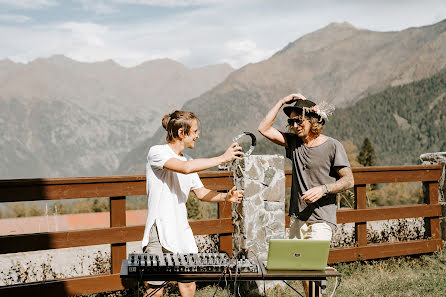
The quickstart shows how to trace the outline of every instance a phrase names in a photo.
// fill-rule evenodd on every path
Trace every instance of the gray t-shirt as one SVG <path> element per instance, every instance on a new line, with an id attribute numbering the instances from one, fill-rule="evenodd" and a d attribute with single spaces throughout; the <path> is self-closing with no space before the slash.
<path id="1" fill-rule="evenodd" d="M 291 159 L 293 164 L 292 175 L 292 183 L 290 203 L 289 215 L 310 223 L 319 222 L 327 222 L 334 230 L 336 227 L 336 194 L 329 194 L 322 197 L 314 203 L 306 203 L 301 199 L 302 193 L 314 187 L 335 182 L 340 178 L 335 169 L 337 167 L 351 167 L 344 148 L 340 142 L 330 137 L 323 143 L 314 147 L 307 147 L 296 134 L 285 133 L 288 146 L 286 149 L 286 154 L 287 158 Z"/>

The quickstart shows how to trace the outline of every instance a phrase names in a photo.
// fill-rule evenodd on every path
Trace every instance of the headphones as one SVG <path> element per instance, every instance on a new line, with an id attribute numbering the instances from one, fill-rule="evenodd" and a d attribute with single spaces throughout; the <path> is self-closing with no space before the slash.
<path id="1" fill-rule="evenodd" d="M 256 139 L 255 135 L 249 132 L 244 132 L 238 135 L 233 138 L 233 142 L 235 142 L 239 139 L 244 136 L 250 136 L 251 138 L 251 145 L 248 151 L 242 156 L 247 157 L 253 152 L 253 151 L 256 145 Z"/>

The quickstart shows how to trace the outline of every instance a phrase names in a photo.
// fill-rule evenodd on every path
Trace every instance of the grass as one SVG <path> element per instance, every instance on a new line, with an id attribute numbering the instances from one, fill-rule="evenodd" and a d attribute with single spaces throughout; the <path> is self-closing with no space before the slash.
<path id="1" fill-rule="evenodd" d="M 446 296 L 446 250 L 444 249 L 438 252 L 431 254 L 415 256 L 398 257 L 381 260 L 364 261 L 348 263 L 340 263 L 333 265 L 342 275 L 342 280 L 334 296 L 340 297 L 361 296 L 370 296 L 383 297 L 387 296 L 398 297 L 417 297 L 421 296 L 426 297 Z M 214 284 L 202 283 L 197 283 L 196 297 L 212 297 L 224 297 L 233 296 L 233 287 L 224 287 L 224 280 L 218 287 Z M 299 295 L 286 286 L 278 286 L 266 290 L 266 297 L 274 297 L 297 296 Z M 116 292 L 95 294 L 89 296 L 103 297 L 122 296 L 138 297 L 136 289 Z M 176 285 L 168 285 L 163 296 L 180 296 Z M 335 283 L 335 279 L 328 279 L 326 296 L 331 296 Z M 299 281 L 290 281 L 291 285 L 303 294 L 303 290 Z M 250 297 L 263 296 L 258 293 L 245 293 L 241 292 L 240 297 Z M 263 283 L 260 288 L 263 293 Z M 141 292 L 139 296 L 144 296 Z"/>
<path id="2" fill-rule="evenodd" d="M 392 258 L 379 261 L 367 261 L 356 263 L 340 264 L 336 265 L 338 270 L 343 274 L 343 281 L 336 296 L 402 296 L 407 297 L 414 296 L 446 296 L 446 253 L 444 249 L 442 251 L 428 255 Z"/>

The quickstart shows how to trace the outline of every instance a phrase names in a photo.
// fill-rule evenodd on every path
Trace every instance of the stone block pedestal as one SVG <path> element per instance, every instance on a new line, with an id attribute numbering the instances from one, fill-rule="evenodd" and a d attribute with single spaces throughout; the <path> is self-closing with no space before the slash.
<path id="1" fill-rule="evenodd" d="M 233 204 L 232 213 L 234 225 L 233 242 L 233 254 L 238 255 L 241 250 L 247 249 L 249 258 L 258 258 L 259 262 L 267 261 L 268 243 L 270 238 L 285 238 L 285 190 L 284 157 L 277 155 L 251 155 L 236 163 L 235 177 L 234 180 L 238 189 L 244 190 L 244 197 L 243 202 L 237 205 Z M 258 287 L 263 289 L 263 282 L 258 282 L 257 286 L 254 281 L 253 283 L 243 285 L 244 290 L 256 290 Z M 276 281 L 266 283 L 267 288 L 274 286 Z"/>

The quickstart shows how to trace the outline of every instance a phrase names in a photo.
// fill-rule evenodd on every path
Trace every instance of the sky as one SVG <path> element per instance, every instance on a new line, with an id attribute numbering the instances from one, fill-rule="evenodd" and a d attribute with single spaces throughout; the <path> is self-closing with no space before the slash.
<path id="1" fill-rule="evenodd" d="M 132 67 L 149 60 L 164 58 L 170 58 L 192 68 L 222 63 L 228 63 L 235 68 L 267 59 L 282 48 L 304 35 L 324 27 L 333 22 L 348 22 L 357 28 L 378 31 L 393 31 L 432 24 L 446 19 L 446 0 L 377 0 L 373 1 L 349 0 L 316 0 L 312 1 L 288 0 L 68 0 L 0 0 L 0 58 L 24 63 L 54 55 L 64 55 L 77 61 L 93 62 L 111 59 L 125 67 Z"/>

